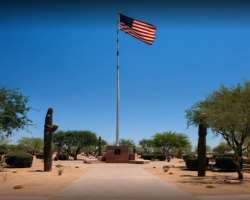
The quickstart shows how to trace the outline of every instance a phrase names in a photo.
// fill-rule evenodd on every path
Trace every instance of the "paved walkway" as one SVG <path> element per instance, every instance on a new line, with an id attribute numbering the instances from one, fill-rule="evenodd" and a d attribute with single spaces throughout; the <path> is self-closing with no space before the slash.
<path id="1" fill-rule="evenodd" d="M 143 165 L 129 164 L 93 164 L 90 171 L 75 182 L 61 193 L 57 195 L 54 199 L 73 200 L 77 199 L 88 200 L 193 200 L 194 198 L 189 194 L 183 192 L 161 180 L 157 177 L 142 169 Z"/>

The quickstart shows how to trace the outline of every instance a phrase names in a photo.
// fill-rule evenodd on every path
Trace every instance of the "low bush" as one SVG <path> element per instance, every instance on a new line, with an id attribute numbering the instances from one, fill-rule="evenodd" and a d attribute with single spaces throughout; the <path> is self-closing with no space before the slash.
<path id="1" fill-rule="evenodd" d="M 69 160 L 69 155 L 66 153 L 61 153 L 57 155 L 57 159 L 60 160 Z"/>
<path id="2" fill-rule="evenodd" d="M 0 145 L 0 156 L 3 155 L 7 154 L 8 150 L 8 149 L 7 145 L 3 144 L 4 145 Z"/>
<path id="3" fill-rule="evenodd" d="M 236 163 L 233 156 L 231 155 L 219 155 L 221 156 L 216 156 L 215 159 L 215 164 L 214 168 L 215 167 L 223 171 L 236 171 L 237 167 Z"/>
<path id="4" fill-rule="evenodd" d="M 156 153 L 151 153 L 149 154 L 142 154 L 141 157 L 142 159 L 149 160 L 156 160 L 165 161 L 166 160 L 166 156 L 164 154 Z"/>
<path id="5" fill-rule="evenodd" d="M 44 157 L 43 153 L 37 153 L 36 156 L 37 159 L 44 159 Z"/>
<path id="6" fill-rule="evenodd" d="M 189 155 L 191 156 L 186 156 L 184 160 L 186 165 L 186 167 L 188 170 L 192 170 L 194 171 L 198 170 L 198 160 L 197 156 Z M 207 167 L 209 163 L 209 159 L 207 157 L 207 161 L 206 165 Z"/>
<path id="7" fill-rule="evenodd" d="M 32 166 L 33 158 L 34 157 L 30 154 L 23 152 L 12 152 L 8 153 L 5 157 L 5 160 L 6 164 L 10 166 L 10 167 L 21 168 L 26 168 L 27 166 L 27 168 Z"/>

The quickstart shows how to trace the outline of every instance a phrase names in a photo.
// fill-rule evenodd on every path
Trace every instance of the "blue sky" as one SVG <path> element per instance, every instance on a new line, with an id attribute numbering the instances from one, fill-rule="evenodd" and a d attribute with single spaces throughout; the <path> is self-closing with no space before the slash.
<path id="1" fill-rule="evenodd" d="M 34 121 L 34 126 L 29 127 L 29 131 L 21 131 L 14 134 L 11 140 L 15 141 L 24 136 L 34 136 L 42 137 L 45 112 L 50 105 L 54 108 L 54 121 L 59 125 L 60 129 L 69 130 L 87 129 L 95 132 L 111 143 L 115 141 L 115 69 L 116 5 L 108 7 L 100 8 L 89 11 L 88 7 L 69 7 L 45 9 L 24 9 L 14 8 L 12 13 L 7 11 L 1 15 L 0 32 L 0 64 L 1 74 L 0 85 L 9 88 L 19 88 L 24 95 L 29 96 L 29 104 L 32 108 L 28 116 Z M 133 139 L 137 142 L 143 138 L 149 138 L 157 132 L 171 130 L 187 134 L 193 143 L 197 143 L 197 131 L 195 127 L 187 129 L 187 124 L 184 111 L 197 101 L 203 99 L 222 84 L 231 86 L 250 79 L 250 42 L 249 37 L 250 33 L 249 16 L 244 14 L 244 10 L 216 11 L 192 12 L 194 10 L 177 8 L 173 9 L 168 8 L 166 13 L 161 7 L 159 14 L 156 10 L 150 12 L 146 9 L 137 9 L 120 5 L 120 10 L 128 16 L 144 20 L 156 25 L 158 29 L 155 45 L 149 46 L 123 33 L 120 34 L 121 90 L 121 138 Z M 208 143 L 213 146 L 220 142 L 219 138 L 210 133 L 208 137 Z"/>

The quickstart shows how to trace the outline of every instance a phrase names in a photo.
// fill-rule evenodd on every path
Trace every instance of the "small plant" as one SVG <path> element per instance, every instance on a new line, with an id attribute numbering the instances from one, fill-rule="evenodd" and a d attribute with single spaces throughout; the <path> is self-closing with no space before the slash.
<path id="1" fill-rule="evenodd" d="M 66 153 L 61 153 L 57 155 L 57 159 L 60 160 L 69 160 L 69 155 Z"/>
<path id="2" fill-rule="evenodd" d="M 162 167 L 164 172 L 168 172 L 170 168 L 170 167 L 166 165 Z"/>
<path id="3" fill-rule="evenodd" d="M 169 175 L 173 175 L 173 172 L 169 172 Z"/>
<path id="4" fill-rule="evenodd" d="M 212 189 L 216 187 L 213 185 L 208 185 L 207 184 L 206 188 Z"/>
<path id="5" fill-rule="evenodd" d="M 54 167 L 58 168 L 62 168 L 64 166 L 60 164 L 58 164 Z"/>
<path id="6" fill-rule="evenodd" d="M 64 168 L 61 167 L 57 169 L 59 170 L 56 172 L 58 172 L 58 176 L 61 176 L 63 174 Z"/>
<path id="7" fill-rule="evenodd" d="M 21 185 L 16 185 L 12 188 L 15 189 L 23 189 L 23 186 Z"/>
<path id="8" fill-rule="evenodd" d="M 79 168 L 79 166 L 75 166 L 75 168 Z"/>

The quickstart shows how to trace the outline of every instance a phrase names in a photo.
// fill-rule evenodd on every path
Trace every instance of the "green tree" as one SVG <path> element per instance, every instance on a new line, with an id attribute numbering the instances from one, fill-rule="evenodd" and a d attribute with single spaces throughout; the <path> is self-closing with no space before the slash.
<path id="1" fill-rule="evenodd" d="M 136 146 L 135 145 L 135 144 L 133 140 L 127 139 L 120 139 L 119 144 L 122 145 L 126 145 L 130 147 Z"/>
<path id="2" fill-rule="evenodd" d="M 172 153 L 178 150 L 182 150 L 190 146 L 190 143 L 186 135 L 182 134 L 183 133 L 178 133 L 170 131 L 167 132 L 157 133 L 153 136 L 153 142 L 156 147 L 160 147 L 165 154 L 167 156 L 168 156 Z"/>
<path id="3" fill-rule="evenodd" d="M 217 146 L 213 148 L 213 152 L 217 154 L 224 154 L 228 153 L 232 151 L 232 149 L 227 143 L 223 142 L 221 142 L 221 143 L 217 145 Z"/>
<path id="4" fill-rule="evenodd" d="M 17 130 L 25 128 L 25 127 L 31 123 L 31 120 L 28 119 L 27 114 L 30 109 L 27 105 L 28 99 L 28 98 L 22 95 L 19 91 L 15 90 L 11 90 L 4 88 L 0 88 L 0 137 L 4 137 L 8 136 L 12 134 L 13 130 Z"/>
<path id="5" fill-rule="evenodd" d="M 21 138 L 18 142 L 18 146 L 22 149 L 26 149 L 25 150 L 33 155 L 38 154 L 36 153 L 41 153 L 43 150 L 43 140 L 40 138 L 32 138 L 25 137 Z"/>
<path id="6" fill-rule="evenodd" d="M 153 140 L 149 139 L 143 139 L 139 141 L 139 145 L 142 147 L 144 152 L 149 152 L 154 146 Z"/>
<path id="7" fill-rule="evenodd" d="M 119 144 L 122 145 L 128 146 L 130 151 L 133 152 L 131 151 L 136 152 L 136 146 L 133 140 L 129 139 L 120 139 Z"/>
<path id="8" fill-rule="evenodd" d="M 229 88 L 222 86 L 216 91 L 206 98 L 204 102 L 201 110 L 205 113 L 206 118 L 206 122 L 214 133 L 221 135 L 234 152 L 235 159 L 237 166 L 238 179 L 243 180 L 242 165 L 243 161 L 242 157 L 246 147 L 245 143 L 250 136 L 250 82 L 246 82 L 242 85 L 239 84 L 235 87 Z"/>
<path id="9" fill-rule="evenodd" d="M 67 153 L 74 158 L 75 161 L 77 159 L 77 155 L 81 153 L 84 147 L 88 149 L 92 146 L 96 147 L 98 141 L 95 133 L 94 133 L 90 131 L 58 131 L 58 132 L 54 134 L 53 142 L 57 149 L 57 150 L 59 153 L 63 151 Z"/>

